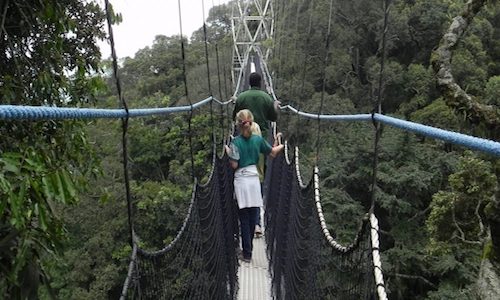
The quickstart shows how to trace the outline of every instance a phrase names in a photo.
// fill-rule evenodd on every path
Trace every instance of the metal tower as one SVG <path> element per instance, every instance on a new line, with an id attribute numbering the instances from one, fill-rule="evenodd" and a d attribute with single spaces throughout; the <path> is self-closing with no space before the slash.
<path id="1" fill-rule="evenodd" d="M 233 6 L 231 19 L 233 40 L 233 68 L 232 75 L 235 91 L 235 95 L 241 90 L 247 74 L 245 74 L 248 64 L 254 61 L 254 57 L 260 58 L 259 62 L 267 88 L 270 88 L 266 63 L 270 55 L 274 30 L 274 13 L 272 0 L 235 0 Z"/>

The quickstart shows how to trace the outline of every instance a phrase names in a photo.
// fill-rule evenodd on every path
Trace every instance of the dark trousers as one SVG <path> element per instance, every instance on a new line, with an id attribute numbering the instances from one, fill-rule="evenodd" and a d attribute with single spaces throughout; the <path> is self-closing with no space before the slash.
<path id="1" fill-rule="evenodd" d="M 258 207 L 251 207 L 249 208 L 245 208 L 239 209 L 239 218 L 240 222 L 241 238 L 243 253 L 243 257 L 249 259 L 252 257 L 253 241 L 255 227 L 257 220 L 258 211 Z"/>
<path id="2" fill-rule="evenodd" d="M 261 214 L 260 212 L 261 208 L 259 207 L 257 207 L 257 216 L 256 225 L 260 226 L 261 227 L 262 227 L 261 220 Z M 261 183 L 261 192 L 262 196 L 264 196 L 264 192 L 263 190 L 264 186 L 262 182 Z"/>

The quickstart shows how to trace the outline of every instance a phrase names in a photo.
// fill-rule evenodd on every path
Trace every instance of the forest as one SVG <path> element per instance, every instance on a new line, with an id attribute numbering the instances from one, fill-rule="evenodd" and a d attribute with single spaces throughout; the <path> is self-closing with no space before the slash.
<path id="1" fill-rule="evenodd" d="M 363 0 L 341 1 L 315 0 L 274 0 L 274 37 L 263 44 L 273 51 L 268 63 L 273 75 L 275 93 L 282 103 L 310 113 L 335 114 L 372 113 L 380 100 L 383 113 L 414 122 L 498 141 L 500 137 L 500 5 L 499 1 L 431 0 Z M 119 299 L 131 252 L 123 173 L 122 144 L 122 124 L 117 120 L 0 121 L 0 293 L 7 299 Z M 380 221 L 382 263 L 389 299 L 498 299 L 500 289 L 500 161 L 493 156 L 382 125 L 379 145 L 375 212 Z M 106 10 L 100 1 L 61 0 L 57 1 L 0 0 L 0 104 L 111 108 L 120 108 L 112 60 L 102 56 L 96 42 L 107 38 Z M 193 176 L 205 181 L 212 159 L 212 142 L 220 147 L 229 131 L 231 107 L 222 108 L 214 104 L 193 113 L 130 119 L 128 131 L 128 156 L 135 228 L 146 248 L 156 249 L 172 241 L 181 226 L 189 204 Z M 200 19 L 200 28 L 189 37 L 159 35 L 132 56 L 120 59 L 118 71 L 123 95 L 130 108 L 178 106 L 193 103 L 212 95 L 225 101 L 233 95 L 231 14 L 234 1 L 212 7 L 206 21 L 206 36 Z M 319 165 L 323 206 L 329 228 L 341 242 L 351 240 L 371 202 L 374 126 L 370 123 L 337 123 L 303 119 L 288 111 L 282 111 L 276 124 L 290 145 L 300 147 L 302 170 L 310 175 L 315 164 Z M 446 58 L 454 17 L 463 16 L 465 33 L 458 38 L 449 60 L 454 82 L 440 72 Z M 119 11 L 112 13 L 112 25 L 119 24 L 122 18 Z"/>

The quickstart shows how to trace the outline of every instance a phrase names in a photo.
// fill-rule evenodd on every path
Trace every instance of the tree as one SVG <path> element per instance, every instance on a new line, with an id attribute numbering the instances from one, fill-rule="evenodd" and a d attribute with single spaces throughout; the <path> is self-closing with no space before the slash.
<path id="1" fill-rule="evenodd" d="M 500 107 L 500 76 L 494 76 L 489 78 L 488 82 L 486 83 L 485 92 L 485 97 L 484 97 L 486 104 L 493 105 L 499 107 Z"/>
<path id="2" fill-rule="evenodd" d="M 49 283 L 46 265 L 42 262 L 44 255 L 53 255 L 60 250 L 65 231 L 64 226 L 56 211 L 57 203 L 69 205 L 77 202 L 78 191 L 84 187 L 86 177 L 90 175 L 95 166 L 95 160 L 82 129 L 83 123 L 74 121 L 2 122 L 0 127 L 0 192 L 0 292 L 4 297 L 23 299 L 36 297 L 38 282 Z M 92 101 L 96 94 L 103 86 L 97 73 L 99 69 L 100 53 L 95 41 L 105 37 L 103 11 L 96 3 L 72 0 L 54 1 L 1 1 L 0 62 L 0 104 L 79 106 Z"/>
<path id="3" fill-rule="evenodd" d="M 475 17 L 486 4 L 486 0 L 472 0 L 467 3 L 465 8 L 460 15 L 454 18 L 451 24 L 441 40 L 439 46 L 433 53 L 431 62 L 437 78 L 437 85 L 441 90 L 447 104 L 461 114 L 463 114 L 470 123 L 479 125 L 485 128 L 485 134 L 497 139 L 500 127 L 500 110 L 498 107 L 484 104 L 475 97 L 470 95 L 457 83 L 453 74 L 451 62 L 453 52 L 459 44 L 464 38 L 466 31 L 472 23 Z M 497 191 L 493 201 L 490 202 L 485 210 L 487 222 L 490 231 L 491 245 L 487 245 L 492 249 L 488 252 L 488 256 L 484 257 L 485 262 L 483 266 L 490 271 L 482 270 L 480 274 L 491 274 L 497 281 L 500 276 L 498 271 L 500 264 L 500 236 L 497 234 L 500 230 L 500 192 Z M 483 283 L 491 281 L 489 278 L 478 278 L 479 285 L 485 287 L 486 290 L 483 295 L 499 295 L 500 291 L 498 286 Z M 497 181 L 500 177 L 500 168 L 496 167 Z M 500 180 L 496 182 L 500 185 Z"/>
<path id="4" fill-rule="evenodd" d="M 434 271 L 443 274 L 438 290 L 432 293 L 433 297 L 442 298 L 444 290 L 451 286 L 462 286 L 462 293 L 467 294 L 472 298 L 479 290 L 476 286 L 477 275 L 479 271 L 481 252 L 490 239 L 485 217 L 485 208 L 490 204 L 495 192 L 497 179 L 493 172 L 491 164 L 473 156 L 471 152 L 467 152 L 460 159 L 457 171 L 449 176 L 450 191 L 440 191 L 433 195 L 430 213 L 426 221 L 426 227 L 430 237 L 429 250 L 436 262 Z"/>

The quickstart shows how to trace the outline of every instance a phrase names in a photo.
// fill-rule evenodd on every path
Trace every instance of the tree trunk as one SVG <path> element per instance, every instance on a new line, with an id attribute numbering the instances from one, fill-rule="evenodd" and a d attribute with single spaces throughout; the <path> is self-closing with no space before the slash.
<path id="1" fill-rule="evenodd" d="M 495 267 L 489 259 L 483 259 L 481 266 L 480 271 L 477 288 L 479 298 L 485 300 L 495 300 L 500 299 L 500 279 L 498 267 Z"/>
<path id="2" fill-rule="evenodd" d="M 456 83 L 452 74 L 451 65 L 452 51 L 455 47 L 472 21 L 474 17 L 486 3 L 486 0 L 472 0 L 467 3 L 466 8 L 462 14 L 454 18 L 450 26 L 441 39 L 439 47 L 433 53 L 431 57 L 431 63 L 436 74 L 438 87 L 442 92 L 446 102 L 449 106 L 458 111 L 465 114 L 468 120 L 473 124 L 480 123 L 486 124 L 489 129 L 493 130 L 500 129 L 500 110 L 494 106 L 481 104 L 472 96 L 468 94 Z"/>

